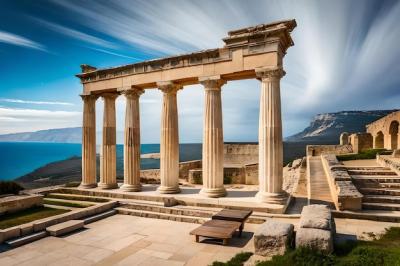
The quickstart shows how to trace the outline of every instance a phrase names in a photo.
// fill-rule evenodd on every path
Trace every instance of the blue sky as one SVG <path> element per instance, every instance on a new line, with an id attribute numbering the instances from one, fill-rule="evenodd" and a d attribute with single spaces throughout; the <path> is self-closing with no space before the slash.
<path id="1" fill-rule="evenodd" d="M 198 1 L 173 0 L 157 1 L 56 1 L 44 1 L 0 0 L 0 134 L 80 125 L 82 105 L 79 96 L 81 89 L 78 79 L 73 76 L 80 71 L 79 65 L 84 63 L 99 67 L 105 67 L 137 62 L 143 60 L 222 46 L 222 39 L 229 30 L 284 19 L 296 18 L 298 26 L 293 33 L 295 46 L 289 49 L 283 62 L 287 74 L 281 82 L 284 135 L 288 136 L 302 130 L 316 113 L 337 111 L 399 108 L 400 92 L 400 51 L 398 44 L 400 40 L 400 28 L 397 21 L 400 16 L 400 1 L 357 0 L 319 1 L 269 1 L 208 0 Z M 260 86 L 257 80 L 229 82 L 223 89 L 224 140 L 229 141 L 253 141 L 257 139 L 258 101 Z M 189 86 L 178 93 L 180 136 L 181 142 L 201 142 L 203 106 L 203 91 L 201 86 Z M 149 90 L 141 97 L 142 143 L 159 142 L 159 134 L 161 103 L 161 91 Z M 122 95 L 117 101 L 117 130 L 123 130 L 124 110 L 124 100 Z M 98 100 L 98 124 L 101 128 L 102 102 Z"/>

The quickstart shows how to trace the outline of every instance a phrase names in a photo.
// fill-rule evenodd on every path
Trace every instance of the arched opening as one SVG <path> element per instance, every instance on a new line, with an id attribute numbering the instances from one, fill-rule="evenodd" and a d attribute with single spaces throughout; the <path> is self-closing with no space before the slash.
<path id="1" fill-rule="evenodd" d="M 390 146 L 392 150 L 394 150 L 398 148 L 398 140 L 399 122 L 397 121 L 392 121 L 389 128 L 389 132 L 390 136 L 391 146 Z"/>
<path id="2" fill-rule="evenodd" d="M 376 149 L 380 149 L 384 148 L 384 136 L 382 131 L 379 131 L 376 135 L 374 139 L 374 148 Z"/>

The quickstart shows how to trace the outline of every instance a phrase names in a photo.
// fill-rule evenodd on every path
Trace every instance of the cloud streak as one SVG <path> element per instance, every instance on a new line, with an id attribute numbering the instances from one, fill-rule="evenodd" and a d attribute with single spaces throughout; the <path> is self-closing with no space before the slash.
<path id="1" fill-rule="evenodd" d="M 70 106 L 74 105 L 73 103 L 54 101 L 36 101 L 26 100 L 16 99 L 0 98 L 0 102 L 15 103 L 22 104 L 26 104 L 45 105 L 59 105 Z"/>
<path id="2" fill-rule="evenodd" d="M 8 44 L 22 47 L 27 48 L 43 51 L 46 51 L 46 48 L 42 45 L 36 42 L 22 36 L 11 33 L 10 32 L 0 31 L 0 43 L 4 43 Z"/>

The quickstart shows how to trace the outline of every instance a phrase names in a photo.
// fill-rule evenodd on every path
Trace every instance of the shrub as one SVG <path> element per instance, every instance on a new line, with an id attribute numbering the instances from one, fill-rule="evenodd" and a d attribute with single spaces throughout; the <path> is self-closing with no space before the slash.
<path id="1" fill-rule="evenodd" d="M 66 182 L 65 187 L 78 187 L 79 186 L 81 182 L 79 181 L 72 181 L 67 183 Z"/>
<path id="2" fill-rule="evenodd" d="M 9 194 L 15 194 L 15 195 L 19 194 L 20 190 L 21 191 L 25 189 L 20 185 L 17 183 L 13 181 L 0 181 L 0 195 Z"/>
<path id="3" fill-rule="evenodd" d="M 212 263 L 212 266 L 241 266 L 254 254 L 250 252 L 242 252 L 235 255 L 235 256 L 225 263 L 223 262 L 216 261 Z"/>
<path id="4" fill-rule="evenodd" d="M 365 151 L 363 151 L 357 154 L 353 154 L 337 155 L 337 159 L 340 161 L 356 160 L 369 159 L 375 159 L 377 154 L 383 154 L 387 152 L 385 149 L 369 149 Z"/>

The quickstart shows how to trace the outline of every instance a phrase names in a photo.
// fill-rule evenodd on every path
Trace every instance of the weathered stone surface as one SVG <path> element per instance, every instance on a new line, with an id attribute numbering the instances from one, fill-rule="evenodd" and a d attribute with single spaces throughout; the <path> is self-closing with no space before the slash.
<path id="1" fill-rule="evenodd" d="M 324 154 L 341 154 L 352 153 L 353 151 L 352 146 L 350 145 L 307 145 L 306 150 L 306 155 L 309 156 L 318 156 Z"/>
<path id="2" fill-rule="evenodd" d="M 301 218 L 299 223 L 299 227 L 302 228 L 311 228 L 327 230 L 332 230 L 333 227 L 331 222 L 332 220 L 331 212 L 329 208 L 325 205 L 319 205 L 315 204 L 317 205 L 311 205 L 303 207 L 303 209 L 301 213 Z"/>
<path id="3" fill-rule="evenodd" d="M 294 227 L 292 224 L 280 222 L 270 219 L 263 224 L 259 227 L 254 236 L 255 254 L 265 256 L 281 255 L 285 253 L 287 249 L 291 246 L 293 238 Z"/>
<path id="4" fill-rule="evenodd" d="M 312 228 L 299 228 L 296 234 L 296 248 L 303 247 L 307 247 L 312 249 L 321 251 L 325 253 L 331 253 L 333 250 L 333 237 L 331 232 L 327 230 L 318 229 Z"/>
<path id="5" fill-rule="evenodd" d="M 84 221 L 82 220 L 71 220 L 55 225 L 51 226 L 46 228 L 46 231 L 52 236 L 58 236 L 66 234 L 72 232 L 76 230 L 84 227 Z"/>
<path id="6" fill-rule="evenodd" d="M 172 197 L 167 197 L 169 198 L 163 198 L 164 207 L 172 207 L 178 205 L 179 203 L 176 199 Z"/>
<path id="7" fill-rule="evenodd" d="M 392 156 L 394 158 L 400 158 L 400 149 L 397 149 L 393 151 Z"/>
<path id="8" fill-rule="evenodd" d="M 14 195 L 6 197 L 0 199 L 0 215 L 7 213 L 11 213 L 37 206 L 42 206 L 43 204 L 43 195 L 33 194 L 31 195 Z"/>

